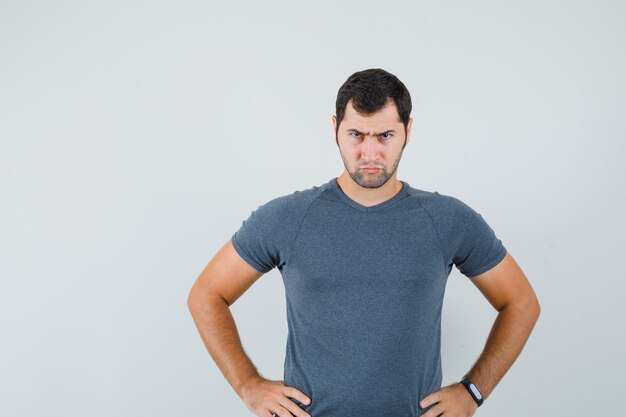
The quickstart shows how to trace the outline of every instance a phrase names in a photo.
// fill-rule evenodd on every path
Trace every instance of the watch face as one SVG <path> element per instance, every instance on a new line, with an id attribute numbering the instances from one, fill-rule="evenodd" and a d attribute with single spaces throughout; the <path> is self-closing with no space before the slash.
<path id="1" fill-rule="evenodd" d="M 481 394 L 477 388 L 473 383 L 470 383 L 469 386 L 472 392 L 475 396 L 476 398 L 481 399 L 482 399 L 482 395 Z"/>

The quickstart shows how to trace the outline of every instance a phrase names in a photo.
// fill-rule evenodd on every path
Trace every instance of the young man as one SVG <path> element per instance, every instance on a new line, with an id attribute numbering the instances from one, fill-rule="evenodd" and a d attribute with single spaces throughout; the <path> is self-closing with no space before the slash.
<path id="1" fill-rule="evenodd" d="M 188 305 L 208 351 L 238 395 L 255 415 L 262 417 L 353 417 L 472 416 L 519 355 L 541 311 L 535 293 L 519 266 L 480 214 L 455 197 L 417 189 L 396 178 L 399 161 L 409 138 L 412 124 L 410 94 L 402 82 L 382 69 L 369 69 L 352 74 L 340 88 L 332 121 L 338 146 L 345 168 L 340 176 L 320 185 L 277 198 L 257 207 L 209 263 L 190 291 Z M 244 352 L 229 308 L 260 276 L 276 267 L 281 271 L 287 300 L 288 337 L 283 382 L 263 378 Z M 469 278 L 498 312 L 482 354 L 461 381 L 442 388 L 440 348 L 442 303 L 447 279 L 453 265 Z"/>

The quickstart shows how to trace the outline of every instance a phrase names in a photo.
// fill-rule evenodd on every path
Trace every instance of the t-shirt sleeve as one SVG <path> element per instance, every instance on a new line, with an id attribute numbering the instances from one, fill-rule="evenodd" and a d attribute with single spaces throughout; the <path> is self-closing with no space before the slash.
<path id="1" fill-rule="evenodd" d="M 267 273 L 275 267 L 280 267 L 287 259 L 293 236 L 293 222 L 284 198 L 277 198 L 266 203 L 253 210 L 247 219 L 243 221 L 241 227 L 231 236 L 231 241 L 238 254 L 249 264 L 260 272 Z"/>
<path id="2" fill-rule="evenodd" d="M 462 201 L 452 196 L 441 195 L 435 192 L 441 199 L 437 205 L 438 209 L 435 218 L 435 222 L 439 229 L 445 258 L 450 267 L 454 264 L 463 275 L 471 278 L 486 272 L 499 263 L 506 256 L 506 249 L 493 230 L 480 213 L 475 210 Z"/>
<path id="3" fill-rule="evenodd" d="M 453 254 L 452 260 L 461 273 L 468 277 L 474 277 L 488 271 L 499 263 L 506 256 L 506 249 L 493 230 L 483 217 L 482 215 L 466 204 L 458 200 L 458 218 L 457 220 L 460 224 L 459 233 L 453 240 L 455 250 Z"/>

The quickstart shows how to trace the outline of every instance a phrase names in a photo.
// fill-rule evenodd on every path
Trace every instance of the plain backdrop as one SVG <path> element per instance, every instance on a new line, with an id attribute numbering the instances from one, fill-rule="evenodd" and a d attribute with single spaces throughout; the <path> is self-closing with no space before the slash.
<path id="1" fill-rule="evenodd" d="M 0 1 L 0 416 L 217 416 L 252 416 L 220 372 L 203 345 L 186 304 L 189 289 L 209 260 L 256 207 L 275 197 L 316 186 L 339 175 L 343 169 L 331 125 L 337 90 L 352 72 L 379 66 L 398 76 L 412 93 L 414 125 L 397 174 L 413 187 L 455 196 L 481 213 L 528 276 L 542 304 L 542 315 L 521 356 L 476 415 L 486 417 L 615 415 L 622 411 L 623 376 L 626 370 L 624 242 L 626 127 L 626 4 L 620 1 L 371 1 L 261 2 L 173 1 Z M 287 333 L 284 288 L 278 269 L 264 276 L 231 307 L 246 351 L 265 377 L 281 380 Z M 496 313 L 467 278 L 454 269 L 448 280 L 443 316 L 443 384 L 458 381 L 478 357 Z"/>

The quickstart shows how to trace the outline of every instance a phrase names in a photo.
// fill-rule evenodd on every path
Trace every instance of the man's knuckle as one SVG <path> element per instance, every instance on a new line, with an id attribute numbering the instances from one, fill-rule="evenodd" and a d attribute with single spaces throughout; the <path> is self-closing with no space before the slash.
<path id="1" fill-rule="evenodd" d="M 296 404 L 292 401 L 291 400 L 287 400 L 287 402 L 281 404 L 284 408 L 297 417 L 307 417 L 307 414 Z"/>
<path id="2" fill-rule="evenodd" d="M 291 389 L 286 390 L 283 392 L 285 396 L 296 399 L 300 402 L 304 404 L 308 404 L 308 398 L 305 394 L 298 390 L 294 388 L 289 388 Z"/>

